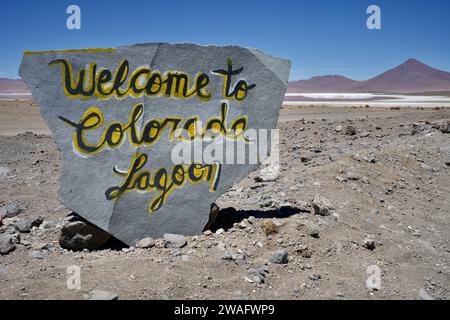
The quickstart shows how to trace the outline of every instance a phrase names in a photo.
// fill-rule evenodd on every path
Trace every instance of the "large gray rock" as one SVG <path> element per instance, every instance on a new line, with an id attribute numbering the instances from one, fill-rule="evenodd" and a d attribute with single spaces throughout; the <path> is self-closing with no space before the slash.
<path id="1" fill-rule="evenodd" d="M 104 49 L 34 52 L 25 52 L 19 72 L 30 90 L 61 151 L 63 159 L 58 197 L 62 203 L 95 225 L 130 245 L 145 237 L 160 238 L 165 232 L 188 235 L 201 234 L 209 218 L 211 204 L 223 193 L 258 167 L 259 163 L 243 164 L 214 164 L 204 159 L 194 159 L 184 164 L 185 172 L 193 162 L 203 166 L 203 171 L 187 179 L 188 174 L 179 174 L 184 182 L 170 190 L 175 165 L 172 161 L 171 155 L 177 139 L 170 135 L 174 128 L 195 124 L 195 118 L 201 121 L 200 129 L 216 128 L 223 133 L 223 127 L 232 128 L 232 122 L 238 129 L 246 120 L 249 129 L 271 129 L 276 127 L 279 111 L 286 90 L 290 66 L 290 61 L 269 56 L 258 50 L 231 46 L 202 46 L 191 44 L 172 44 L 155 43 Z M 225 79 L 230 67 L 233 72 L 230 83 Z M 199 141 L 205 147 L 218 141 Z M 127 180 L 127 172 L 132 172 L 135 167 L 133 178 Z M 191 146 L 193 142 L 184 140 L 181 144 Z M 240 155 L 248 155 L 249 147 Z M 84 87 L 77 84 L 85 79 Z M 161 90 L 160 81 L 166 81 Z M 190 87 L 182 91 L 187 82 Z"/>

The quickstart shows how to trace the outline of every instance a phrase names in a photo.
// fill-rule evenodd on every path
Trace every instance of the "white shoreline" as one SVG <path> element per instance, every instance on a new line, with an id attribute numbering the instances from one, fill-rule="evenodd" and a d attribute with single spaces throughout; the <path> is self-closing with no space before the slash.
<path id="1" fill-rule="evenodd" d="M 284 105 L 294 105 L 319 106 L 323 105 L 332 106 L 363 106 L 367 105 L 372 106 L 402 106 L 421 107 L 450 106 L 450 97 L 435 95 L 437 96 L 415 95 L 400 94 L 368 93 L 287 93 L 285 97 L 300 97 L 305 98 L 300 100 L 286 101 L 283 102 Z"/>

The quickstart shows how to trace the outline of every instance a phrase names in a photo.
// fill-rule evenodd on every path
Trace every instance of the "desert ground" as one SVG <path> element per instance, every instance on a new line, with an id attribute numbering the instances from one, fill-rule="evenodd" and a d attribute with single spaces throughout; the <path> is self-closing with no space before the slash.
<path id="1" fill-rule="evenodd" d="M 58 241 L 60 231 L 70 210 L 59 203 L 57 197 L 60 156 L 36 105 L 29 101 L 2 100 L 0 104 L 0 208 L 16 208 L 19 214 L 2 220 L 0 235 L 13 237 L 15 250 L 0 256 L 0 299 L 87 299 L 91 290 L 104 290 L 117 294 L 120 299 L 433 299 L 450 299 L 450 133 L 440 132 L 433 123 L 450 117 L 450 109 L 441 107 L 430 108 L 301 106 L 286 104 L 281 111 L 279 125 L 281 140 L 281 175 L 276 181 L 259 181 L 253 173 L 218 199 L 217 203 L 222 210 L 212 230 L 201 235 L 187 237 L 187 245 L 178 249 L 166 248 L 163 240 L 155 239 L 155 245 L 146 249 L 113 245 L 100 250 L 74 252 L 61 248 Z M 67 285 L 69 265 L 81 267 L 81 288 L 69 289 Z M 39 224 L 21 233 L 15 226 L 25 219 L 40 217 L 44 218 Z M 274 252 L 283 249 L 288 256 L 287 263 L 272 263 Z M 366 284 L 377 269 L 381 272 L 379 286 Z"/>

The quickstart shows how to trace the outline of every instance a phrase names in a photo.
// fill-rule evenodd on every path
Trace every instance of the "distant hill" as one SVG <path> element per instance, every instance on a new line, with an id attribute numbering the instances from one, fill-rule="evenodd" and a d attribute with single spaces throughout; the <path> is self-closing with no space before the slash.
<path id="1" fill-rule="evenodd" d="M 433 68 L 415 59 L 409 59 L 404 63 L 373 78 L 363 81 L 356 81 L 339 75 L 314 77 L 306 80 L 293 81 L 289 83 L 288 92 L 306 93 L 309 92 L 330 92 L 367 93 L 375 92 L 380 93 L 411 93 L 437 91 L 450 91 L 450 73 Z"/>
<path id="2" fill-rule="evenodd" d="M 0 93 L 9 92 L 29 92 L 23 80 L 19 79 L 15 80 L 17 79 L 0 78 Z"/>
<path id="3" fill-rule="evenodd" d="M 307 80 L 302 80 L 294 81 L 289 83 L 289 89 L 293 89 L 292 92 L 295 92 L 296 89 L 298 93 L 299 92 L 342 92 L 358 83 L 359 82 L 342 76 L 336 75 L 327 75 L 325 76 L 318 76 L 311 78 Z"/>
<path id="4" fill-rule="evenodd" d="M 30 99 L 31 95 L 23 80 L 19 79 L 14 79 L 0 78 L 0 99 Z"/>

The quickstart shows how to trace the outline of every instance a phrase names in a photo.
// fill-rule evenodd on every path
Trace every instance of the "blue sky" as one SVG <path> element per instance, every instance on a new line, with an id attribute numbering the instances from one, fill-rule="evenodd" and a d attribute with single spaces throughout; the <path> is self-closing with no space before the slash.
<path id="1" fill-rule="evenodd" d="M 340 74 L 359 80 L 374 76 L 412 57 L 438 68 L 450 71 L 450 0 L 390 0 L 386 1 L 346 0 L 318 0 L 312 1 L 290 0 L 226 0 L 193 0 L 189 1 L 173 0 L 84 1 L 80 0 L 30 1 L 2 1 L 0 13 L 0 77 L 17 78 L 23 50 L 41 50 L 98 47 L 111 47 L 128 44 L 147 42 L 191 42 L 203 44 L 233 44 L 257 48 L 277 56 L 288 58 L 292 61 L 291 80 L 326 74 Z M 67 30 L 66 25 L 66 7 L 71 4 L 78 4 L 81 9 L 82 30 Z M 368 30 L 366 26 L 366 8 L 374 3 L 381 7 L 382 30 Z"/>

